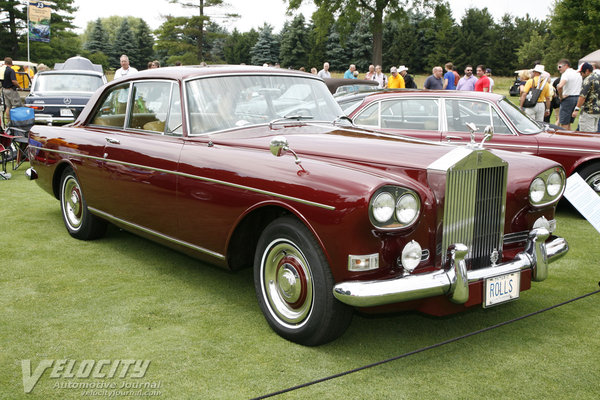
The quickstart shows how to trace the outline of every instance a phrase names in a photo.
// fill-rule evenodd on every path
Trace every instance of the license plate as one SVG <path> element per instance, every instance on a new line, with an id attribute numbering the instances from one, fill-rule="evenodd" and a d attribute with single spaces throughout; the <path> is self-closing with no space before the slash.
<path id="1" fill-rule="evenodd" d="M 490 307 L 499 304 L 518 299 L 520 294 L 520 271 L 508 274 L 485 279 L 484 292 L 484 308 Z"/>
<path id="2" fill-rule="evenodd" d="M 60 110 L 60 115 L 63 117 L 72 117 L 73 115 L 72 111 L 71 109 L 67 109 L 63 108 L 61 109 Z"/>

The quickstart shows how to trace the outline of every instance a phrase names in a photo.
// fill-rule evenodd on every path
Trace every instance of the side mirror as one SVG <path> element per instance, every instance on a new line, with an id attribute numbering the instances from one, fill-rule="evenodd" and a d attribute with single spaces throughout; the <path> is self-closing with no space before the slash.
<path id="1" fill-rule="evenodd" d="M 283 155 L 283 153 L 289 149 L 289 146 L 286 138 L 282 136 L 276 136 L 271 140 L 270 145 L 270 150 L 273 155 L 277 157 L 279 157 Z"/>

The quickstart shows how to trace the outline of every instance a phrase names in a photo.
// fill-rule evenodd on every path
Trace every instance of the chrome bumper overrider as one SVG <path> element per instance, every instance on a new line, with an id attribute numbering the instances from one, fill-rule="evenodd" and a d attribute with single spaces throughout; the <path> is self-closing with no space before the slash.
<path id="1" fill-rule="evenodd" d="M 351 281 L 338 283 L 334 286 L 333 293 L 338 300 L 349 305 L 359 307 L 369 307 L 421 299 L 441 295 L 448 295 L 451 301 L 461 304 L 467 302 L 469 298 L 469 283 L 475 282 L 488 278 L 529 269 L 533 270 L 533 281 L 542 281 L 548 276 L 548 264 L 567 253 L 568 245 L 565 239 L 554 236 L 550 237 L 548 230 L 544 228 L 537 228 L 529 232 L 526 250 L 520 253 L 511 261 L 472 271 L 467 271 L 464 259 L 468 251 L 467 247 L 461 244 L 455 244 L 448 249 L 447 263 L 444 270 L 421 274 L 409 275 L 387 280 L 361 281 Z"/>

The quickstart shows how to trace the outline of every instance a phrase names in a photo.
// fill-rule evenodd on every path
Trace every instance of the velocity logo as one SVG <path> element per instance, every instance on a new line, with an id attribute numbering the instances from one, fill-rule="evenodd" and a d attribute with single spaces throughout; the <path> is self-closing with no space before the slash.
<path id="1" fill-rule="evenodd" d="M 128 378 L 138 379 L 144 377 L 150 364 L 150 360 L 81 360 L 63 359 L 59 360 L 42 360 L 32 372 L 31 360 L 21 360 L 24 392 L 29 394 L 35 387 L 46 370 L 52 368 L 50 378 L 54 379 L 63 378 L 76 379 L 93 378 L 97 379 Z"/>

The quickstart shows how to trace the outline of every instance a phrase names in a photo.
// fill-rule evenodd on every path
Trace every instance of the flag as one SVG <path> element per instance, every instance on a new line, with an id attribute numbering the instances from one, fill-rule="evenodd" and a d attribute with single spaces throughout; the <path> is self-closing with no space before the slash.
<path id="1" fill-rule="evenodd" d="M 50 27 L 51 9 L 49 3 L 41 1 L 36 1 L 34 2 L 29 2 L 28 13 L 29 11 L 29 39 L 32 41 L 50 42 Z"/>

